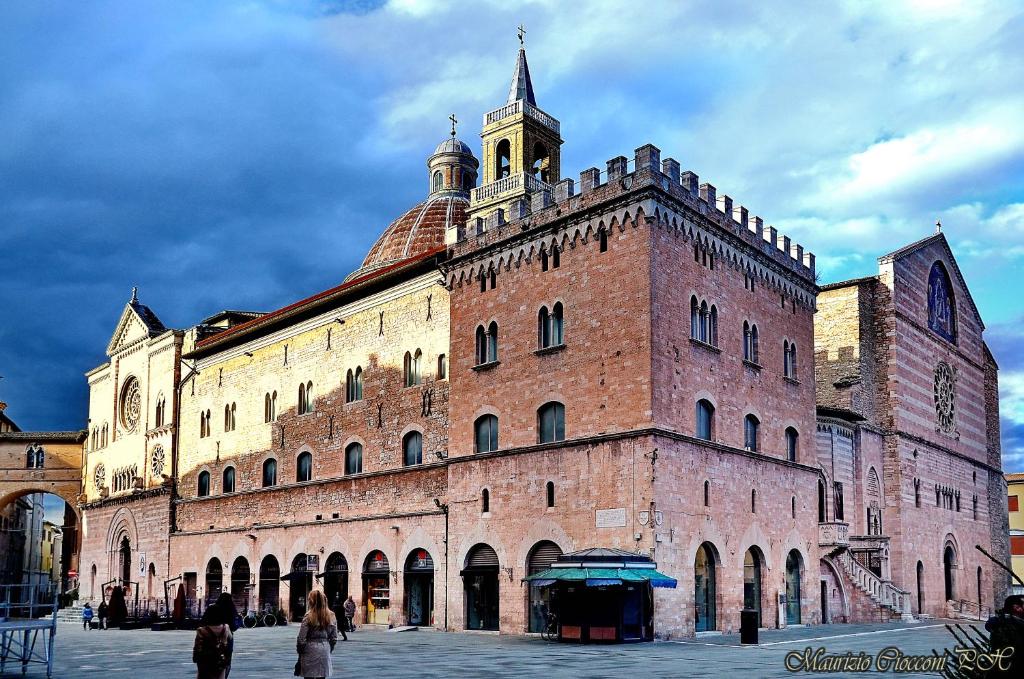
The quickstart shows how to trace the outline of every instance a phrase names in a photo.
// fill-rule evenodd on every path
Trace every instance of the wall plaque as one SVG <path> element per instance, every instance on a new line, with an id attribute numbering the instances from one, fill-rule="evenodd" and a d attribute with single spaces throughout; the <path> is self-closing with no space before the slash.
<path id="1" fill-rule="evenodd" d="M 596 510 L 596 528 L 615 527 L 622 527 L 626 526 L 626 512 L 625 508 L 612 508 L 608 509 L 602 509 Z"/>

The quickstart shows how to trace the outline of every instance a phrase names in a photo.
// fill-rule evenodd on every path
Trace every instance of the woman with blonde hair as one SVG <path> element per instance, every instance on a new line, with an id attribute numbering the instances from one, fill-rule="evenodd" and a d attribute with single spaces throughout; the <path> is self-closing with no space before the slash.
<path id="1" fill-rule="evenodd" d="M 307 596 L 307 612 L 303 618 L 297 639 L 297 650 L 299 658 L 296 664 L 295 675 L 311 679 L 325 679 L 332 674 L 331 654 L 337 642 L 338 631 L 335 616 L 329 609 L 326 597 L 322 591 L 314 589 Z"/>

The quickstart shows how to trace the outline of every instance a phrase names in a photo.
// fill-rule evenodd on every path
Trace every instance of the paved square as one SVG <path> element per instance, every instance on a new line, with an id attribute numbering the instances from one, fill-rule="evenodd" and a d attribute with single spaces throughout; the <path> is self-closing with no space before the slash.
<path id="1" fill-rule="evenodd" d="M 793 677 L 782 665 L 787 652 L 825 645 L 829 654 L 864 652 L 873 655 L 886 646 L 896 646 L 907 654 L 927 654 L 951 646 L 952 639 L 940 620 L 911 625 L 831 625 L 762 632 L 759 647 L 741 647 L 737 636 L 715 636 L 669 642 L 605 646 L 558 644 L 535 638 L 428 631 L 392 632 L 358 630 L 347 643 L 340 641 L 334 655 L 336 677 L 543 677 L 547 679 L 632 676 L 641 673 L 644 679 L 659 677 L 721 677 L 741 671 L 750 677 Z M 192 632 L 111 631 L 83 631 L 78 625 L 62 624 L 58 630 L 54 676 L 63 679 L 121 677 L 134 679 L 195 677 L 195 667 L 191 662 Z M 295 657 L 294 640 L 299 628 L 294 626 L 237 631 L 232 675 L 234 679 L 278 679 L 291 676 Z M 3 677 L 21 676 L 17 669 L 9 667 Z M 46 676 L 34 667 L 28 677 Z"/>

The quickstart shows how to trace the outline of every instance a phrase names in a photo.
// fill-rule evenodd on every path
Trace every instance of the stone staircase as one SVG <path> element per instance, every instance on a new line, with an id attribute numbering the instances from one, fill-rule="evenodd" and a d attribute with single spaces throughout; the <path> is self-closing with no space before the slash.
<path id="1" fill-rule="evenodd" d="M 874 602 L 904 621 L 914 621 L 910 608 L 910 593 L 900 589 L 890 581 L 884 580 L 858 562 L 849 550 L 835 550 L 831 555 L 835 562 L 839 564 L 847 578 L 851 582 Z"/>

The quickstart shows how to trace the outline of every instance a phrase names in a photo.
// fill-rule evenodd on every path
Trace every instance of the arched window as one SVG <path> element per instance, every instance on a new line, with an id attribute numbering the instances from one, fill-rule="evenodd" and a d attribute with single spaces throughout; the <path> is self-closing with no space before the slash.
<path id="1" fill-rule="evenodd" d="M 533 151 L 533 161 L 531 169 L 532 174 L 541 181 L 547 183 L 551 182 L 550 171 L 550 160 L 546 146 L 540 142 L 536 142 Z"/>
<path id="2" fill-rule="evenodd" d="M 496 271 L 494 268 L 490 268 L 488 273 L 488 277 L 489 287 L 493 290 L 496 286 Z"/>
<path id="3" fill-rule="evenodd" d="M 306 387 L 304 383 L 300 383 L 298 390 L 298 394 L 297 409 L 299 415 L 306 413 Z"/>
<path id="4" fill-rule="evenodd" d="M 447 379 L 447 361 L 446 354 L 443 353 L 438 355 L 437 372 L 437 380 L 443 380 Z"/>
<path id="5" fill-rule="evenodd" d="M 928 327 L 942 338 L 952 343 L 956 343 L 957 339 L 956 305 L 952 287 L 947 271 L 941 261 L 935 261 L 931 268 L 928 281 Z"/>
<path id="6" fill-rule="evenodd" d="M 551 255 L 551 264 L 552 268 L 560 268 L 560 250 L 557 245 L 553 245 Z"/>
<path id="7" fill-rule="evenodd" d="M 442 172 L 439 170 L 433 173 L 432 180 L 432 185 L 431 189 L 433 193 L 439 191 L 443 188 L 443 177 Z"/>
<path id="8" fill-rule="evenodd" d="M 473 189 L 475 185 L 475 175 L 469 171 L 463 170 L 461 174 L 461 186 L 464 191 L 469 191 Z"/>
<path id="9" fill-rule="evenodd" d="M 160 427 L 164 424 L 165 414 L 165 400 L 162 394 L 159 394 L 157 398 L 155 412 L 155 427 Z"/>
<path id="10" fill-rule="evenodd" d="M 404 381 L 407 388 L 421 384 L 421 375 L 420 371 L 422 356 L 421 349 L 417 349 L 413 355 L 406 351 L 404 362 Z"/>
<path id="11" fill-rule="evenodd" d="M 354 401 L 354 373 L 352 369 L 350 369 L 346 372 L 345 383 L 345 387 L 346 403 L 350 403 Z"/>
<path id="12" fill-rule="evenodd" d="M 277 482 L 277 461 L 273 458 L 269 458 L 263 462 L 262 469 L 262 487 L 268 487 L 275 486 Z"/>
<path id="13" fill-rule="evenodd" d="M 202 497 L 207 497 L 210 493 L 210 473 L 204 470 L 199 473 L 197 487 L 197 496 Z"/>
<path id="14" fill-rule="evenodd" d="M 607 230 L 602 229 L 598 232 L 599 246 L 599 252 L 606 252 L 608 249 L 608 235 Z"/>
<path id="15" fill-rule="evenodd" d="M 788 427 L 785 431 L 785 438 L 787 455 L 787 459 L 792 462 L 796 462 L 797 458 L 798 444 L 799 436 L 797 431 L 792 427 Z"/>
<path id="16" fill-rule="evenodd" d="M 486 357 L 488 363 L 495 362 L 498 360 L 498 324 L 493 320 L 488 327 L 487 334 L 487 348 Z"/>
<path id="17" fill-rule="evenodd" d="M 556 302 L 553 308 L 551 316 L 551 341 L 553 346 L 559 346 L 564 343 L 563 320 L 563 306 L 561 302 Z"/>
<path id="18" fill-rule="evenodd" d="M 696 296 L 692 296 L 690 302 L 691 339 L 700 339 L 700 320 L 699 303 Z"/>
<path id="19" fill-rule="evenodd" d="M 222 473 L 222 493 L 230 493 L 235 492 L 235 487 L 236 471 L 234 466 L 227 466 Z"/>
<path id="20" fill-rule="evenodd" d="M 312 454 L 308 451 L 300 454 L 297 459 L 296 470 L 296 482 L 304 482 L 312 480 Z"/>
<path id="21" fill-rule="evenodd" d="M 511 172 L 511 148 L 509 140 L 503 139 L 498 144 L 496 148 L 495 159 L 496 163 L 495 170 L 495 179 L 501 179 L 510 176 Z"/>
<path id="22" fill-rule="evenodd" d="M 706 301 L 702 299 L 699 309 L 699 316 L 700 320 L 699 327 L 699 340 L 706 343 L 709 341 L 709 333 L 708 329 L 709 323 L 709 309 Z"/>
<path id="23" fill-rule="evenodd" d="M 550 324 L 550 315 L 546 306 L 543 306 L 538 313 L 538 344 L 539 348 L 547 348 L 551 346 Z"/>
<path id="24" fill-rule="evenodd" d="M 403 381 L 405 387 L 410 387 L 414 385 L 412 378 L 412 355 L 408 350 L 405 354 L 403 362 Z"/>
<path id="25" fill-rule="evenodd" d="M 756 513 L 756 509 L 757 491 L 752 489 L 751 494 L 751 513 Z"/>
<path id="26" fill-rule="evenodd" d="M 708 322 L 708 343 L 714 346 L 718 347 L 718 313 L 716 305 L 711 305 Z"/>
<path id="27" fill-rule="evenodd" d="M 405 466 L 417 465 L 422 463 L 422 434 L 417 431 L 411 431 L 403 439 L 403 462 Z"/>
<path id="28" fill-rule="evenodd" d="M 710 484 L 708 480 L 705 480 L 703 486 L 703 503 L 705 507 L 710 507 Z"/>
<path id="29" fill-rule="evenodd" d="M 475 422 L 475 452 L 479 453 L 490 452 L 498 450 L 498 418 L 492 414 L 480 416 Z"/>
<path id="30" fill-rule="evenodd" d="M 271 415 L 271 397 L 269 392 L 265 394 L 264 407 L 264 418 L 265 423 L 270 423 L 273 419 Z"/>
<path id="31" fill-rule="evenodd" d="M 744 320 L 743 331 L 744 338 L 743 351 L 744 360 L 754 364 L 758 364 L 758 330 L 756 325 L 752 325 Z"/>
<path id="32" fill-rule="evenodd" d="M 696 405 L 696 437 L 707 440 L 712 440 L 714 423 L 714 414 L 715 408 L 710 402 L 705 399 L 700 399 Z"/>
<path id="33" fill-rule="evenodd" d="M 555 506 L 555 487 L 553 481 L 548 481 L 546 484 L 546 506 L 550 508 Z"/>
<path id="34" fill-rule="evenodd" d="M 236 403 L 232 402 L 230 405 L 229 415 L 230 431 L 235 431 L 236 427 Z"/>
<path id="35" fill-rule="evenodd" d="M 224 408 L 224 432 L 230 432 L 230 405 L 226 404 Z"/>
<path id="36" fill-rule="evenodd" d="M 548 253 L 546 249 L 542 249 L 540 253 L 541 264 L 542 272 L 545 272 L 549 270 L 549 257 Z"/>
<path id="37" fill-rule="evenodd" d="M 305 396 L 303 413 L 307 414 L 313 412 L 314 408 L 314 399 L 312 390 L 313 386 L 311 381 L 308 381 L 305 386 Z"/>
<path id="38" fill-rule="evenodd" d="M 476 365 L 483 365 L 487 363 L 487 334 L 483 326 L 481 325 L 477 327 L 475 335 L 475 355 Z"/>
<path id="39" fill-rule="evenodd" d="M 796 519 L 796 503 L 795 496 L 791 496 L 791 514 L 792 518 Z"/>
<path id="40" fill-rule="evenodd" d="M 791 379 L 796 379 L 796 360 L 797 356 L 795 343 L 791 343 L 787 340 L 784 340 L 784 376 Z"/>
<path id="41" fill-rule="evenodd" d="M 561 441 L 565 439 L 565 413 L 564 404 L 557 402 L 550 402 L 543 405 L 538 411 L 538 434 L 539 442 L 543 443 Z"/>
<path id="42" fill-rule="evenodd" d="M 826 522 L 826 497 L 825 484 L 821 481 L 818 482 L 818 520 L 820 524 Z"/>
<path id="43" fill-rule="evenodd" d="M 485 514 L 489 513 L 490 509 L 489 505 L 490 495 L 489 490 L 485 488 L 481 493 L 481 512 Z"/>
<path id="44" fill-rule="evenodd" d="M 362 473 L 362 466 L 363 448 L 361 444 L 357 442 L 353 442 L 346 447 L 345 452 L 345 474 L 357 474 Z"/>
<path id="45" fill-rule="evenodd" d="M 356 367 L 354 379 L 354 401 L 359 401 L 363 399 L 364 374 L 360 365 Z"/>
<path id="46" fill-rule="evenodd" d="M 758 451 L 759 431 L 760 424 L 758 418 L 752 414 L 748 414 L 744 420 L 744 444 L 745 448 L 751 451 Z"/>

